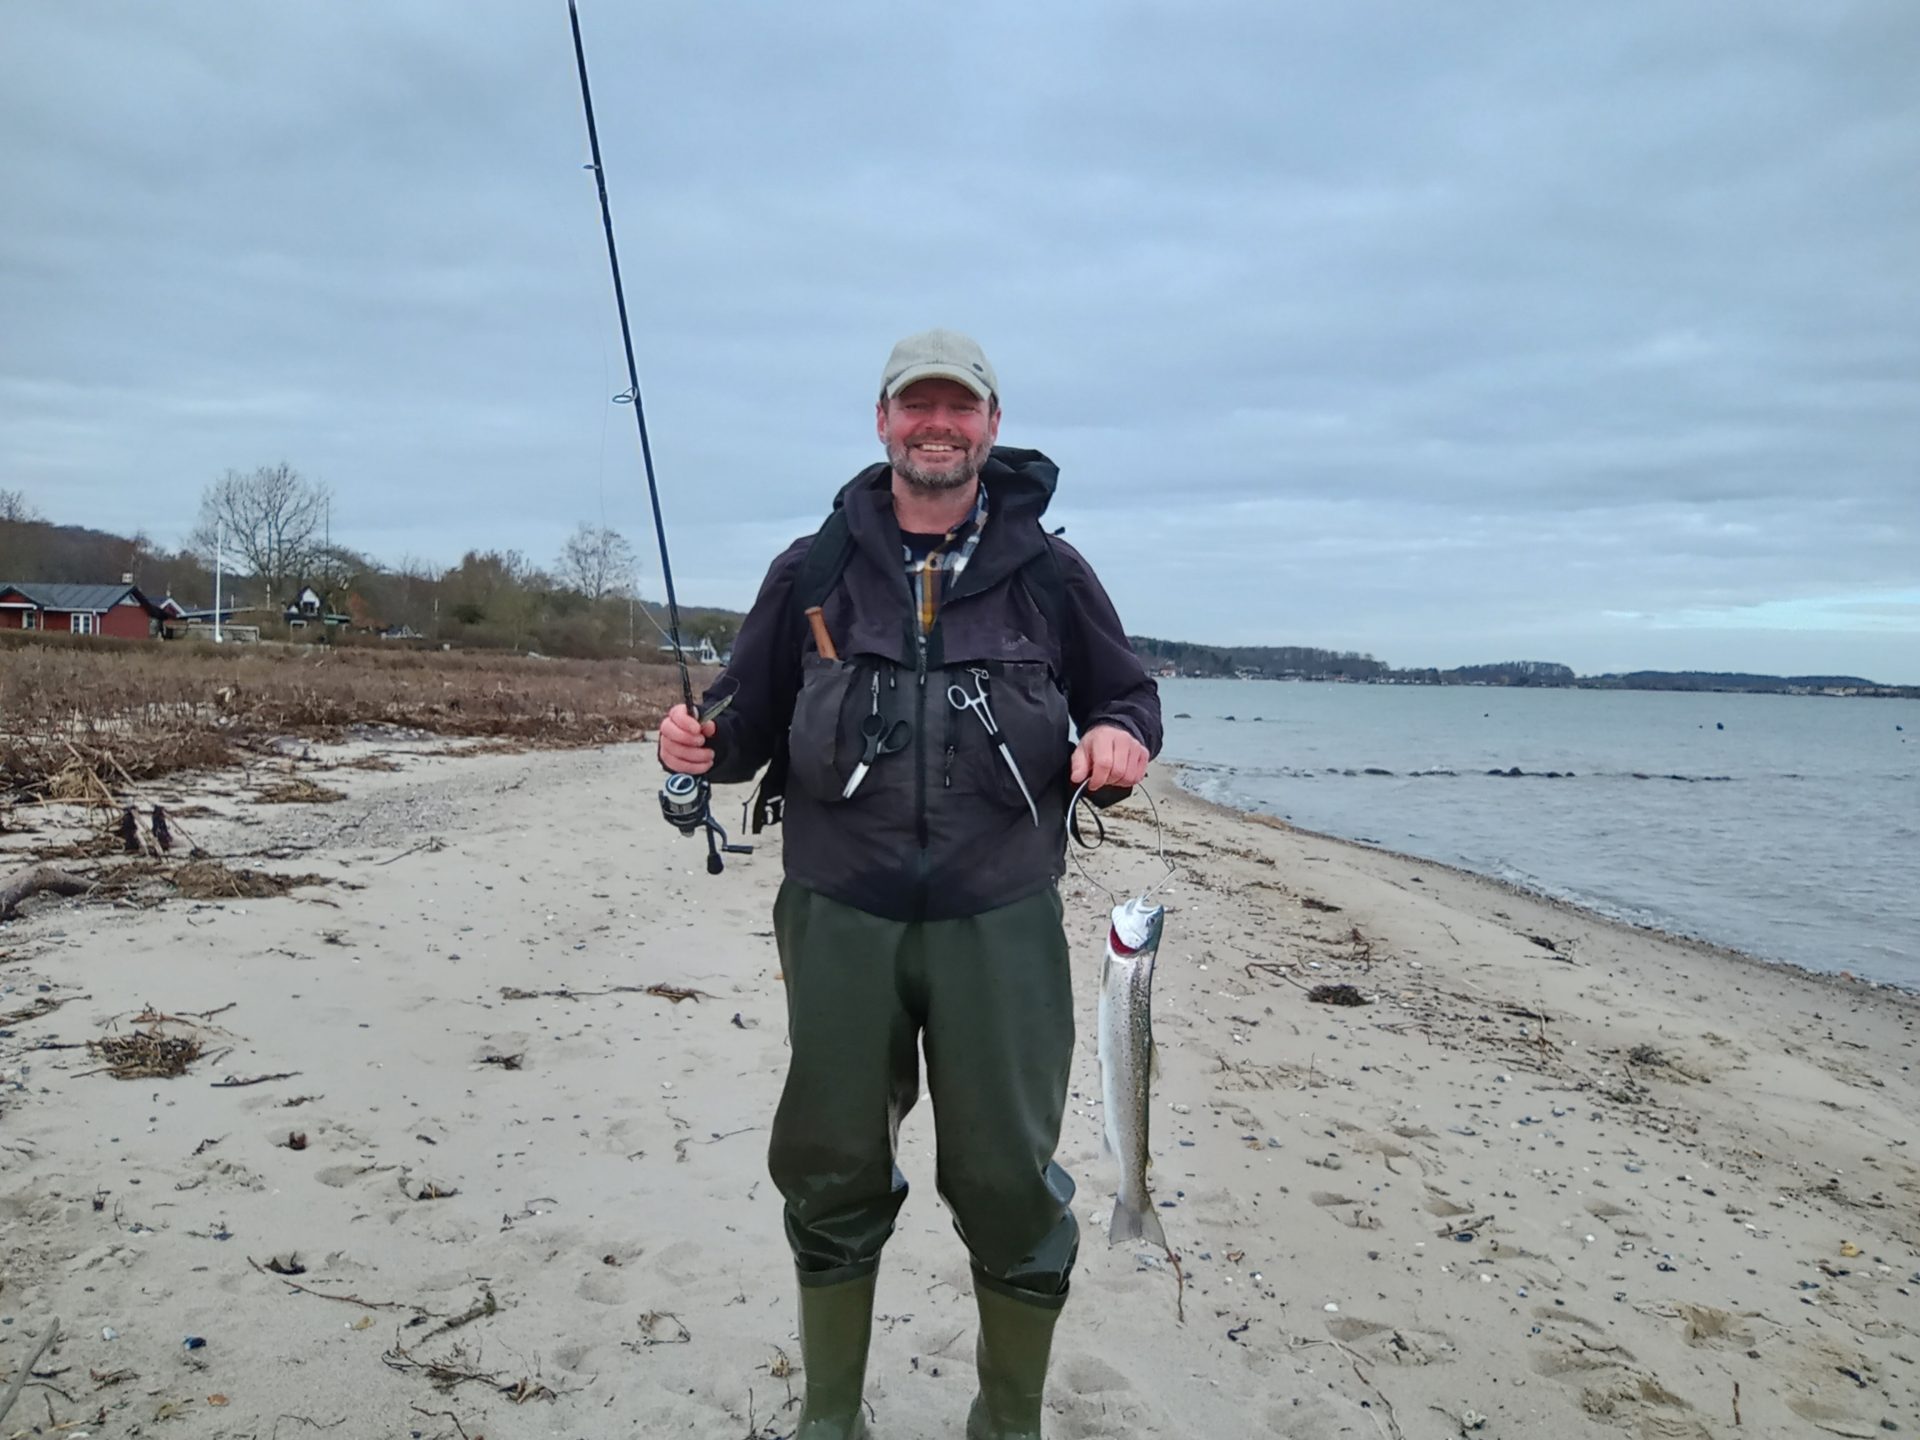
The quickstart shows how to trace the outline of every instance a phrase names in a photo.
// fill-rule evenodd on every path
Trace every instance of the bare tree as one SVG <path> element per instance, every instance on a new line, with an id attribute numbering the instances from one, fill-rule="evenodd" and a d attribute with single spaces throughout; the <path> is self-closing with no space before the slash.
<path id="1" fill-rule="evenodd" d="M 564 547 L 557 565 L 560 581 L 594 601 L 629 590 L 635 579 L 635 556 L 628 542 L 614 529 L 581 522 Z"/>
<path id="2" fill-rule="evenodd" d="M 392 572 L 396 594 L 396 613 L 388 618 L 394 622 L 406 624 L 422 634 L 429 633 L 438 614 L 440 567 L 419 556 L 408 554 L 402 558 Z"/>
<path id="3" fill-rule="evenodd" d="M 367 558 L 343 546 L 320 544 L 312 547 L 306 564 L 303 568 L 304 577 L 321 595 L 326 606 L 333 610 L 343 609 L 349 594 L 360 579 L 374 568 Z"/>
<path id="4" fill-rule="evenodd" d="M 218 528 L 224 521 L 225 543 L 236 558 L 266 587 L 268 605 L 284 597 L 317 555 L 330 495 L 324 484 L 308 481 L 285 463 L 261 467 L 248 474 L 230 470 L 203 493 L 200 522 L 192 537 L 194 546 L 211 558 Z"/>
<path id="5" fill-rule="evenodd" d="M 0 489 L 0 522 L 13 522 L 32 523 L 43 522 L 43 517 L 27 499 L 23 491 L 12 489 Z"/>

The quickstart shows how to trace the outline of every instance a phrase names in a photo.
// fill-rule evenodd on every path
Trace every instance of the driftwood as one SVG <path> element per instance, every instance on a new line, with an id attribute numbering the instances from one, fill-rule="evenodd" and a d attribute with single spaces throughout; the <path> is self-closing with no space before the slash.
<path id="1" fill-rule="evenodd" d="M 67 896 L 85 893 L 92 888 L 92 882 L 73 876 L 50 865 L 38 865 L 16 873 L 0 881 L 0 920 L 10 919 L 19 903 L 38 893 L 51 893 Z"/>
<path id="2" fill-rule="evenodd" d="M 61 1322 L 58 1317 L 54 1317 L 31 1358 L 26 1361 L 14 1376 L 0 1405 L 0 1421 L 7 1415 L 30 1378 L 33 1368 L 61 1334 Z"/>

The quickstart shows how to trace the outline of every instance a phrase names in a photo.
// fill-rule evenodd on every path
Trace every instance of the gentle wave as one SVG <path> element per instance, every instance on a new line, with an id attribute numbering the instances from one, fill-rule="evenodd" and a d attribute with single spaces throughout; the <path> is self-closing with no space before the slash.
<path id="1" fill-rule="evenodd" d="M 1186 785 L 1217 803 L 1278 815 L 1303 828 L 1459 866 L 1631 923 L 1717 942 L 1761 957 L 1920 986 L 1920 886 L 1914 885 L 1920 704 L 1614 692 L 1500 691 L 1170 681 L 1161 687 L 1169 719 L 1165 758 L 1182 766 Z"/>

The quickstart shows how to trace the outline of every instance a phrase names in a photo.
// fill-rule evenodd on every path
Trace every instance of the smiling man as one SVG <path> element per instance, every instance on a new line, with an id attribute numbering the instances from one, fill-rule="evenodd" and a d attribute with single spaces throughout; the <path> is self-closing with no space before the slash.
<path id="1" fill-rule="evenodd" d="M 744 782 L 766 765 L 754 825 L 784 815 L 784 881 L 775 905 L 775 929 L 787 991 L 791 1057 L 768 1156 L 797 1269 L 806 1393 L 795 1440 L 855 1440 L 866 1433 L 862 1401 L 877 1264 L 908 1188 L 894 1161 L 899 1123 L 918 1099 L 923 1049 L 936 1129 L 938 1187 L 971 1258 L 977 1304 L 979 1389 L 966 1422 L 970 1440 L 1036 1440 L 1052 1336 L 1078 1249 L 1071 1180 L 1055 1161 L 1074 1042 L 1072 985 L 1059 894 L 1071 791 L 1135 785 L 1162 739 L 1158 696 L 1090 565 L 1040 524 L 1059 472 L 1040 452 L 995 447 L 1001 421 L 998 378 L 974 340 L 940 329 L 902 339 L 884 367 L 875 425 L 887 456 L 843 487 L 824 526 L 777 557 L 738 635 L 730 665 L 702 703 L 732 702 L 719 720 L 701 723 L 679 705 L 662 720 L 658 753 L 667 770 Z"/>

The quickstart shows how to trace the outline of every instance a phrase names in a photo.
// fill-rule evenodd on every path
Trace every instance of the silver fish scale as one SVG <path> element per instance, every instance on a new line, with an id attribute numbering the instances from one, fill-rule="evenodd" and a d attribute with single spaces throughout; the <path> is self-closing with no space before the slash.
<path id="1" fill-rule="evenodd" d="M 1150 1163 L 1149 1124 L 1153 1062 L 1150 989 L 1163 920 L 1162 908 L 1138 897 L 1114 911 L 1100 991 L 1098 1037 L 1107 1146 L 1118 1162 L 1119 1174 L 1113 1218 L 1108 1227 L 1110 1244 L 1144 1238 L 1166 1248 L 1166 1241 L 1147 1181 Z M 1127 938 L 1139 941 L 1130 953 L 1122 953 Z M 1116 949 L 1115 938 L 1122 938 L 1122 949 Z"/>

